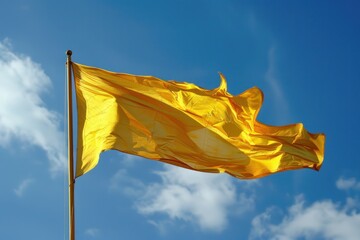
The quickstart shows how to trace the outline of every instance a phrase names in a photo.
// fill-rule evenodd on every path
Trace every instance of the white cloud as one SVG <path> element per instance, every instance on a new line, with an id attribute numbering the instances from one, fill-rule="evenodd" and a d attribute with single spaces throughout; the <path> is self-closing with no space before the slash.
<path id="1" fill-rule="evenodd" d="M 244 193 L 237 195 L 236 188 L 231 179 L 231 177 L 219 174 L 210 174 L 197 172 L 177 167 L 166 165 L 164 171 L 157 172 L 161 179 L 161 183 L 152 183 L 147 185 L 135 179 L 131 179 L 124 170 L 119 171 L 113 178 L 110 189 L 123 189 L 126 194 L 137 198 L 135 207 L 141 214 L 151 216 L 156 215 L 165 216 L 165 219 L 175 220 L 179 220 L 193 224 L 204 230 L 219 232 L 226 228 L 228 221 L 228 217 L 232 214 L 241 214 L 254 208 L 255 199 L 248 187 L 249 184 L 244 184 L 244 190 L 247 194 Z M 158 228 L 163 232 L 169 220 L 151 220 L 150 223 Z M 119 184 L 126 187 L 127 188 L 119 187 Z M 255 186 L 259 182 L 254 182 Z"/>
<path id="2" fill-rule="evenodd" d="M 89 228 L 85 230 L 85 235 L 90 236 L 90 237 L 95 238 L 99 236 L 100 232 L 101 231 L 97 228 Z"/>
<path id="3" fill-rule="evenodd" d="M 34 179 L 30 178 L 26 178 L 28 179 L 24 179 L 14 190 L 14 192 L 18 197 L 22 197 L 26 189 L 28 189 L 28 188 L 34 181 Z"/>
<path id="4" fill-rule="evenodd" d="M 343 240 L 341 239 L 354 240 L 359 239 L 360 233 L 360 221 L 359 204 L 355 204 L 356 200 L 354 199 L 347 199 L 347 203 L 342 206 L 330 200 L 317 201 L 309 206 L 305 206 L 304 198 L 301 195 L 296 197 L 295 203 L 291 206 L 278 224 L 271 223 L 281 211 L 274 207 L 269 208 L 263 213 L 255 217 L 252 222 L 252 229 L 250 237 L 252 239 L 288 240 L 301 239 L 314 239 Z"/>
<path id="5" fill-rule="evenodd" d="M 5 40 L 2 44 L 0 41 L 0 134 L 0 146 L 6 147 L 12 139 L 16 139 L 23 143 L 37 146 L 43 149 L 47 154 L 52 172 L 57 172 L 65 168 L 64 143 L 64 133 L 59 128 L 59 115 L 56 113 L 47 109 L 40 95 L 44 92 L 48 90 L 51 85 L 49 77 L 45 74 L 40 65 L 34 62 L 27 56 L 16 54 L 11 51 L 8 43 Z"/>
<path id="6" fill-rule="evenodd" d="M 351 189 L 356 190 L 360 190 L 360 182 L 355 179 L 356 178 L 350 178 L 346 179 L 346 178 L 341 177 L 336 181 L 336 185 L 338 189 L 343 190 L 349 190 Z"/>

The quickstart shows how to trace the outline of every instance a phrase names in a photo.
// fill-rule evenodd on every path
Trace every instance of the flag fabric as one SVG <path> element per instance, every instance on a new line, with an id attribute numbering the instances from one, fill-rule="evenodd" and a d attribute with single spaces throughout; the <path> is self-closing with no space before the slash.
<path id="1" fill-rule="evenodd" d="M 166 81 L 150 76 L 141 76 L 112 72 L 72 62 L 77 99 L 78 133 L 76 177 L 78 177 L 89 171 L 97 165 L 101 152 L 112 149 L 198 171 L 218 173 L 227 173 L 241 179 L 259 178 L 277 172 L 294 169 L 308 168 L 319 170 L 323 162 L 325 136 L 321 134 L 312 134 L 307 132 L 302 123 L 278 127 L 266 125 L 257 121 L 257 116 L 263 101 L 263 94 L 260 89 L 253 87 L 236 96 L 229 94 L 224 76 L 220 74 L 221 84 L 217 89 L 207 90 L 190 83 L 170 81 Z"/>

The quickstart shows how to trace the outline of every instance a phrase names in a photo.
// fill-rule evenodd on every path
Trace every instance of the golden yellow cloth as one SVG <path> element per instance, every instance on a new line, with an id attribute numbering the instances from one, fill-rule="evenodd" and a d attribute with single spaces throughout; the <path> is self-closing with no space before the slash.
<path id="1" fill-rule="evenodd" d="M 193 84 L 162 80 L 151 76 L 139 76 L 112 72 L 75 63 L 72 63 L 76 89 L 78 122 L 78 140 L 76 176 L 78 177 L 89 171 L 97 165 L 101 152 L 111 149 L 199 171 L 220 173 L 225 172 L 241 179 L 259 178 L 276 172 L 293 169 L 308 168 L 319 170 L 323 161 L 325 136 L 321 134 L 312 134 L 307 132 L 301 123 L 287 126 L 275 127 L 259 123 L 256 118 L 263 101 L 263 95 L 260 89 L 254 87 L 237 96 L 233 96 L 227 92 L 226 80 L 220 73 L 221 81 L 220 87 L 212 90 L 203 89 Z"/>

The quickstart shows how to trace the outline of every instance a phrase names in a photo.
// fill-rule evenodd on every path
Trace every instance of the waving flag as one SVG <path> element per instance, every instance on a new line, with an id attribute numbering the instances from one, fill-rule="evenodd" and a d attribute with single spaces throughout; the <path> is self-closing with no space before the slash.
<path id="1" fill-rule="evenodd" d="M 245 179 L 258 178 L 277 172 L 294 169 L 309 168 L 319 170 L 323 161 L 325 136 L 321 134 L 312 134 L 306 131 L 302 123 L 292 125 L 277 127 L 266 125 L 257 121 L 256 118 L 263 101 L 263 95 L 260 89 L 254 87 L 236 96 L 228 94 L 225 77 L 220 74 L 221 82 L 220 87 L 212 90 L 207 90 L 190 83 L 166 81 L 150 76 L 141 76 L 112 72 L 75 63 L 72 63 L 75 81 L 77 100 L 78 128 L 78 143 L 76 176 L 78 177 L 89 171 L 97 165 L 101 152 L 112 149 L 198 171 L 220 173 L 225 172 L 238 178 Z"/>

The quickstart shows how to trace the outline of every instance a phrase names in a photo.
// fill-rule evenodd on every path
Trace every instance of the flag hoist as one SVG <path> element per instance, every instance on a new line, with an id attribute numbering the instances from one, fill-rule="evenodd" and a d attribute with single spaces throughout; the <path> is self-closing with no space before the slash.
<path id="1" fill-rule="evenodd" d="M 72 92 L 71 63 L 72 65 L 71 58 L 72 53 L 71 49 L 66 51 L 67 59 L 66 63 L 67 69 L 67 114 L 68 120 L 67 118 L 68 126 L 68 175 L 69 193 L 68 192 L 69 199 L 69 240 L 75 240 L 75 219 L 74 198 L 74 192 L 75 180 L 74 176 L 73 143 L 73 126 L 72 122 L 73 122 L 72 99 Z"/>
<path id="2" fill-rule="evenodd" d="M 313 134 L 308 132 L 301 123 L 284 126 L 269 126 L 256 120 L 263 101 L 263 92 L 255 86 L 238 95 L 234 96 L 227 92 L 226 78 L 220 73 L 220 87 L 210 90 L 204 89 L 190 83 L 163 80 L 150 76 L 143 76 L 112 72 L 97 68 L 71 62 L 71 51 L 67 51 L 67 66 L 68 70 L 69 167 L 70 239 L 74 240 L 74 176 L 79 177 L 94 168 L 98 163 L 100 152 L 112 149 L 198 171 L 217 173 L 226 173 L 241 179 L 251 179 L 258 178 L 282 171 L 306 168 L 319 170 L 323 162 L 325 138 L 324 134 Z M 77 153 L 76 170 L 74 175 L 73 165 L 71 71 L 74 75 L 77 110 Z"/>

